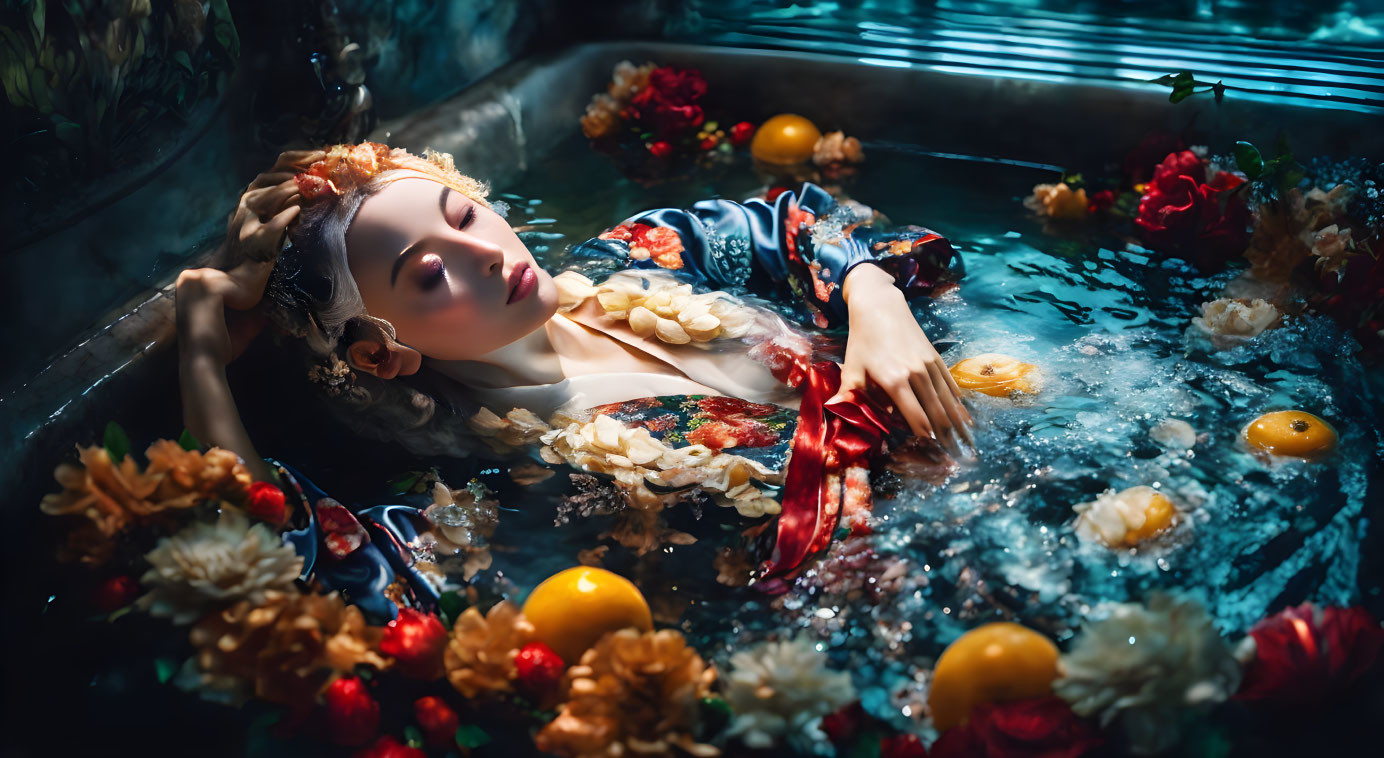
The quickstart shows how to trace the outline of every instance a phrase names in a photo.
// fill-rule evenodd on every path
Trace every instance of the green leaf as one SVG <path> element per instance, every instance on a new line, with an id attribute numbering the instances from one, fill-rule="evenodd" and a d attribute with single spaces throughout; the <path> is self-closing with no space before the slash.
<path id="1" fill-rule="evenodd" d="M 1294 164 L 1293 166 L 1283 171 L 1279 176 L 1279 190 L 1285 192 L 1297 186 L 1300 181 L 1304 178 L 1305 174 L 1301 167 Z"/>
<path id="2" fill-rule="evenodd" d="M 455 736 L 455 740 L 458 746 L 468 749 L 473 749 L 478 748 L 490 742 L 491 738 L 484 730 L 477 726 L 473 725 L 462 725 L 458 727 Z"/>
<path id="3" fill-rule="evenodd" d="M 728 717 L 732 715 L 732 710 L 727 701 L 720 697 L 714 696 L 702 697 L 700 703 L 706 710 Z"/>
<path id="4" fill-rule="evenodd" d="M 412 725 L 406 726 L 403 733 L 406 745 L 411 748 L 420 749 L 424 746 L 423 736 L 420 729 Z"/>
<path id="5" fill-rule="evenodd" d="M 449 627 L 450 627 L 465 609 L 466 603 L 464 599 L 455 591 L 449 591 L 441 594 L 439 598 L 439 606 Z"/>
<path id="6" fill-rule="evenodd" d="M 843 752 L 847 758 L 878 758 L 881 754 L 881 734 L 873 729 L 862 730 L 860 736 Z"/>
<path id="7" fill-rule="evenodd" d="M 112 421 L 107 424 L 104 433 L 103 444 L 113 462 L 118 464 L 129 454 L 130 444 L 127 434 L 117 422 Z"/>
<path id="8" fill-rule="evenodd" d="M 35 33 L 35 38 L 36 44 L 41 44 L 44 38 L 46 21 L 46 0 L 34 0 L 33 5 L 32 18 L 32 22 Z"/>
<path id="9" fill-rule="evenodd" d="M 182 432 L 178 439 L 178 443 L 181 448 L 187 451 L 192 451 L 199 450 L 202 446 L 200 442 L 190 431 L 185 428 Z"/>
<path id="10" fill-rule="evenodd" d="M 172 57 L 173 61 L 183 68 L 189 73 L 193 73 L 193 67 L 191 59 L 187 52 L 180 50 L 173 52 Z"/>
<path id="11" fill-rule="evenodd" d="M 156 677 L 159 683 L 165 685 L 177 671 L 178 665 L 172 658 L 159 658 L 154 661 Z"/>
<path id="12" fill-rule="evenodd" d="M 390 493 L 396 495 L 401 495 L 410 491 L 417 483 L 424 473 L 420 471 L 411 471 L 394 478 L 387 483 Z"/>
<path id="13" fill-rule="evenodd" d="M 1183 71 L 1175 75 L 1172 80 L 1172 92 L 1169 99 L 1173 103 L 1179 103 L 1194 94 L 1196 81 L 1190 72 Z"/>
<path id="14" fill-rule="evenodd" d="M 1251 143 L 1244 141 L 1236 141 L 1234 148 L 1234 155 L 1237 167 L 1243 173 L 1252 181 L 1258 179 L 1262 174 L 1265 166 L 1260 151 Z"/>

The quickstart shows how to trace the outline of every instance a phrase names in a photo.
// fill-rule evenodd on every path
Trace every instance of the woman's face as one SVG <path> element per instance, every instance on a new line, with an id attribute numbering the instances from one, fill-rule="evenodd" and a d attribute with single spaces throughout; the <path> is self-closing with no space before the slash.
<path id="1" fill-rule="evenodd" d="M 363 202 L 346 235 L 348 264 L 370 315 L 387 320 L 395 327 L 397 339 L 428 357 L 445 360 L 473 359 L 515 341 L 543 325 L 557 310 L 557 289 L 550 275 L 536 264 L 530 252 L 502 216 L 458 192 L 429 179 L 410 177 L 394 181 Z"/>

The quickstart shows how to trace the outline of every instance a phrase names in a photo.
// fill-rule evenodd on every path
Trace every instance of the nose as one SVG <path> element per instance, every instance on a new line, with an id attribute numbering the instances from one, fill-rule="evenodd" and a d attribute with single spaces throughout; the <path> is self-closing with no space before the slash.
<path id="1" fill-rule="evenodd" d="M 504 266 L 504 251 L 498 244 L 477 235 L 460 232 L 460 241 L 463 248 L 472 258 L 476 263 L 478 272 L 483 276 L 502 275 Z"/>

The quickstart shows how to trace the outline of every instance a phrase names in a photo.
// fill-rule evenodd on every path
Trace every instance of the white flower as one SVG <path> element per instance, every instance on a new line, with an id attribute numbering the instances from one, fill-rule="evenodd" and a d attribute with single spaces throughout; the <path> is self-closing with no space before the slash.
<path id="1" fill-rule="evenodd" d="M 502 418 L 488 408 L 483 407 L 468 420 L 468 426 L 489 446 L 497 452 L 508 453 L 534 442 L 552 428 L 531 411 L 523 408 L 513 408 Z"/>
<path id="2" fill-rule="evenodd" d="M 1166 448 L 1186 450 L 1196 446 L 1196 431 L 1190 424 L 1185 421 L 1177 419 L 1164 419 L 1150 430 L 1150 437 Z"/>
<path id="3" fill-rule="evenodd" d="M 139 600 L 139 605 L 155 617 L 170 617 L 175 624 L 192 623 L 215 607 L 227 605 L 243 599 L 256 603 L 263 602 L 265 591 L 290 590 L 301 572 L 302 560 L 290 546 L 284 544 L 280 536 L 264 524 L 251 525 L 247 517 L 237 509 L 223 508 L 216 524 L 196 523 L 169 537 L 163 538 L 145 557 L 152 566 L 140 579 L 151 591 Z"/>
<path id="4" fill-rule="evenodd" d="M 1155 592 L 1147 608 L 1136 604 L 1115 604 L 1108 618 L 1090 624 L 1076 641 L 1071 652 L 1060 659 L 1061 676 L 1054 684 L 1054 693 L 1068 702 L 1077 715 L 1098 718 L 1103 728 L 1119 719 L 1136 754 L 1159 753 L 1177 740 L 1178 710 L 1210 706 L 1224 701 L 1239 688 L 1242 673 L 1231 646 L 1218 633 L 1201 604 Z"/>
<path id="5" fill-rule="evenodd" d="M 750 748 L 761 749 L 774 747 L 786 738 L 801 750 L 810 750 L 810 743 L 826 740 L 819 727 L 821 718 L 852 702 L 856 696 L 848 673 L 826 669 L 826 655 L 818 650 L 810 640 L 801 637 L 781 642 L 768 642 L 731 656 L 731 672 L 726 676 L 725 699 L 736 716 L 727 731 L 728 736 L 738 737 Z"/>
<path id="6" fill-rule="evenodd" d="M 1253 300 L 1222 298 L 1202 305 L 1202 315 L 1192 319 L 1192 324 L 1210 337 L 1213 345 L 1219 349 L 1230 348 L 1255 337 L 1278 322 L 1281 314 L 1274 305 L 1262 299 Z"/>
<path id="7" fill-rule="evenodd" d="M 1176 517 L 1176 511 L 1167 499 L 1150 486 L 1136 486 L 1122 491 L 1108 490 L 1099 495 L 1096 500 L 1075 505 L 1073 509 L 1078 515 L 1075 528 L 1078 535 L 1083 541 L 1098 541 L 1110 547 L 1131 547 L 1171 525 Z"/>

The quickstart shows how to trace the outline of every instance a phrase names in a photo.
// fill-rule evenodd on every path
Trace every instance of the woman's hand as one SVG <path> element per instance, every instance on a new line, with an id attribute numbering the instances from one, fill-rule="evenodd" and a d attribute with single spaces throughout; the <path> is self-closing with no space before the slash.
<path id="1" fill-rule="evenodd" d="M 970 427 L 974 421 L 960 401 L 960 390 L 945 364 L 917 322 L 902 293 L 894 285 L 892 276 L 876 265 L 865 263 L 852 269 L 844 284 L 843 296 L 847 304 L 850 326 L 840 391 L 834 400 L 851 390 L 867 391 L 872 384 L 885 392 L 916 435 L 934 439 L 956 454 L 962 453 L 956 437 L 971 443 Z"/>
<path id="2" fill-rule="evenodd" d="M 226 239 L 231 262 L 235 264 L 246 260 L 272 263 L 278 256 L 286 229 L 301 209 L 297 202 L 299 193 L 294 177 L 303 167 L 321 155 L 321 151 L 290 151 L 281 154 L 273 168 L 257 176 L 241 195 L 237 206 L 228 219 Z"/>

